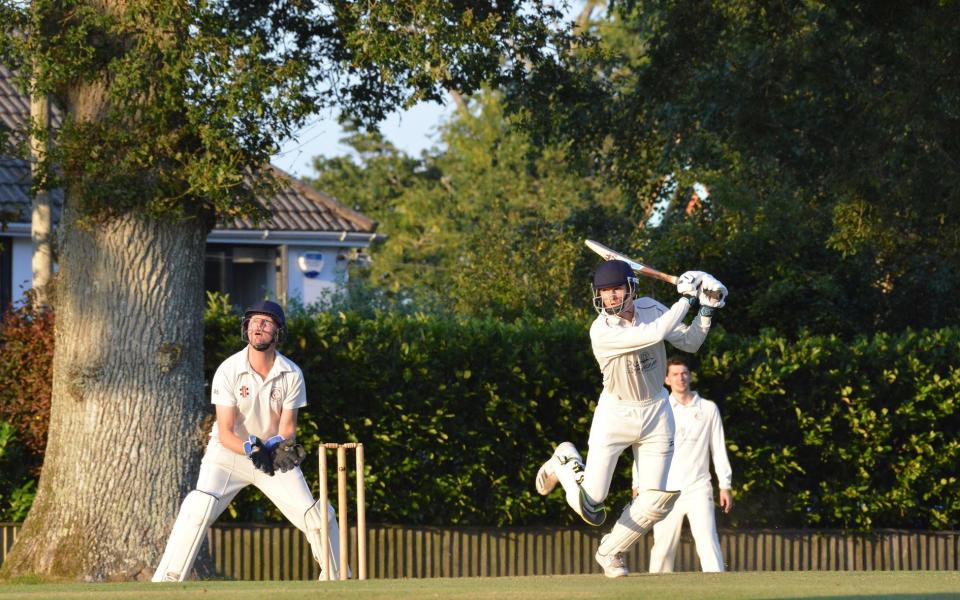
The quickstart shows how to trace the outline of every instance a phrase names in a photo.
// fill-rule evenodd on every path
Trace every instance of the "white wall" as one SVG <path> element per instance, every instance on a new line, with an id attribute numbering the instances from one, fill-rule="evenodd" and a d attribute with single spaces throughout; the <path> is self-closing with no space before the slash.
<path id="1" fill-rule="evenodd" d="M 15 304 L 22 301 L 24 297 L 24 292 L 32 288 L 32 240 L 28 237 L 17 237 L 13 238 L 12 251 L 12 286 L 11 301 Z"/>
<path id="2" fill-rule="evenodd" d="M 331 291 L 347 282 L 347 259 L 343 258 L 338 261 L 338 256 L 345 257 L 349 251 L 350 247 L 320 249 L 307 247 L 291 246 L 288 249 L 288 264 L 287 268 L 288 286 L 288 299 L 298 301 L 304 305 L 312 304 L 323 298 L 325 291 Z M 23 300 L 23 292 L 32 287 L 32 243 L 29 237 L 18 237 L 13 239 L 12 270 L 12 302 Z M 307 253 L 322 255 L 322 266 L 315 278 L 307 278 L 299 265 L 299 257 Z"/>
<path id="3" fill-rule="evenodd" d="M 336 248 L 314 249 L 306 247 L 289 246 L 288 251 L 288 299 L 298 301 L 305 305 L 312 304 L 323 298 L 325 291 L 330 292 L 347 281 L 347 262 L 345 258 L 348 248 Z M 322 264 L 315 278 L 307 278 L 300 266 L 300 256 L 307 255 L 322 255 Z M 338 256 L 345 257 L 338 260 Z"/>

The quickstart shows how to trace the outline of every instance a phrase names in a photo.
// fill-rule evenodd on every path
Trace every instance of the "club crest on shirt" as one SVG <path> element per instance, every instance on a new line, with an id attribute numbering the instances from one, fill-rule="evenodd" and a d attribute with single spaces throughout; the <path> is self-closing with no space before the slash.
<path id="1" fill-rule="evenodd" d="M 270 393 L 270 397 L 271 401 L 275 402 L 279 402 L 282 398 L 282 391 L 280 387 L 275 383 L 272 388 Z"/>
<path id="2" fill-rule="evenodd" d="M 242 387 L 241 385 L 239 392 L 241 397 L 245 399 L 249 394 L 249 389 L 247 386 L 243 385 Z"/>

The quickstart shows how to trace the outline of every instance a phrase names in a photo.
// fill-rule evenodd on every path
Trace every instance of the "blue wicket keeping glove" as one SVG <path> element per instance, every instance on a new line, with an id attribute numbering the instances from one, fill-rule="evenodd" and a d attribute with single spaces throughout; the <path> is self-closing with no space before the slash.
<path id="1" fill-rule="evenodd" d="M 244 452 L 258 470 L 272 476 L 274 475 L 275 471 L 272 459 L 272 454 L 271 450 L 283 440 L 282 436 L 277 435 L 270 438 L 265 442 L 261 441 L 257 436 L 250 435 L 248 440 L 244 442 Z"/>

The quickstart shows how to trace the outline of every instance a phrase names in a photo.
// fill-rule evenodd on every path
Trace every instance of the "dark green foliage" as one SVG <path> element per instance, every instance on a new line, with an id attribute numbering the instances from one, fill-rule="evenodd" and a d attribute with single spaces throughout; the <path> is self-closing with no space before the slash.
<path id="1" fill-rule="evenodd" d="M 507 524 L 572 522 L 559 494 L 544 502 L 531 486 L 537 470 L 559 440 L 585 440 L 600 380 L 586 337 L 587 322 L 562 321 L 510 324 L 494 320 L 459 321 L 449 318 L 380 314 L 370 319 L 344 314 L 293 312 L 288 318 L 291 333 L 282 351 L 304 371 L 310 405 L 300 412 L 299 440 L 312 455 L 302 467 L 316 490 L 316 448 L 320 441 L 363 441 L 366 450 L 369 517 L 373 521 L 433 524 Z M 223 305 L 210 303 L 207 320 L 230 338 L 221 351 L 208 353 L 207 370 L 211 375 L 220 360 L 238 349 L 239 317 L 223 315 Z M 258 511 L 236 506 L 236 518 L 243 520 Z"/>
<path id="2" fill-rule="evenodd" d="M 570 155 L 627 191 L 621 205 L 639 229 L 625 239 L 607 239 L 661 268 L 677 272 L 696 267 L 716 274 L 731 290 L 730 331 L 752 335 L 770 326 L 793 336 L 803 330 L 852 336 L 860 333 L 949 326 L 960 319 L 958 304 L 942 301 L 960 292 L 960 182 L 953 166 L 960 160 L 960 39 L 956 26 L 960 5 L 949 1 L 880 5 L 870 2 L 759 2 L 740 0 L 641 0 L 615 3 L 592 27 L 596 42 L 558 53 L 556 62 L 539 65 L 524 85 L 508 88 L 508 97 L 540 142 L 569 144 Z M 691 216 L 685 211 L 695 182 L 705 185 L 711 194 Z M 642 227 L 655 205 L 667 215 L 661 227 Z"/>
<path id="3" fill-rule="evenodd" d="M 458 320 L 447 317 L 396 314 L 314 313 L 293 309 L 288 316 L 290 335 L 282 350 L 304 371 L 310 404 L 301 411 L 298 439 L 310 454 L 302 466 L 308 481 L 317 490 L 316 450 L 320 441 L 360 441 L 365 444 L 369 520 L 389 523 L 507 525 L 576 523 L 559 492 L 542 499 L 532 488 L 536 471 L 559 441 L 572 440 L 585 451 L 594 404 L 600 388 L 600 375 L 589 348 L 586 320 L 527 321 L 510 324 L 491 319 Z M 882 334 L 845 341 L 837 336 L 802 335 L 795 341 L 768 330 L 755 337 L 733 336 L 717 326 L 694 361 L 695 388 L 721 406 L 734 473 L 735 512 L 720 519 L 723 527 L 896 527 L 950 529 L 960 526 L 960 484 L 955 466 L 960 463 L 960 368 L 960 329 Z M 240 348 L 239 319 L 222 296 L 208 302 L 205 369 L 208 379 L 221 361 Z M 36 451 L 13 458 L 19 447 L 10 428 L 0 425 L 0 465 L 9 490 L 31 485 L 32 478 L 17 466 L 40 463 Z M 255 488 L 247 488 L 222 519 L 246 521 L 283 520 Z M 624 454 L 607 503 L 616 510 L 625 502 L 629 480 L 629 455 Z M 26 494 L 21 490 L 18 501 L 4 492 L 2 509 L 9 519 Z M 0 377 L 9 377 L 13 361 L 1 361 Z M 10 397 L 0 397 L 0 409 L 9 410 Z M 42 334 L 26 338 L 41 345 Z"/>
<path id="4" fill-rule="evenodd" d="M 746 526 L 838 526 L 862 529 L 874 527 L 955 528 L 960 522 L 960 487 L 956 467 L 960 459 L 960 412 L 960 371 L 955 367 L 960 356 L 960 330 L 954 328 L 935 331 L 882 334 L 845 341 L 835 336 L 803 336 L 794 343 L 769 331 L 751 339 L 713 334 L 699 368 L 699 389 L 704 396 L 720 400 L 740 504 L 729 522 Z"/>
<path id="5" fill-rule="evenodd" d="M 23 520 L 33 502 L 36 490 L 36 480 L 28 465 L 37 462 L 39 456 L 30 452 L 16 437 L 16 428 L 7 421 L 0 421 L 0 521 L 14 522 Z"/>

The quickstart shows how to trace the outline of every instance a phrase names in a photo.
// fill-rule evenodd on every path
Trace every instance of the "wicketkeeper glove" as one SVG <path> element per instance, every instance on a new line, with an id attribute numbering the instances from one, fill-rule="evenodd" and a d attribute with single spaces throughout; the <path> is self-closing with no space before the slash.
<path id="1" fill-rule="evenodd" d="M 274 467 L 282 472 L 288 471 L 298 466 L 306 457 L 306 453 L 302 445 L 298 444 L 292 439 L 285 439 L 274 447 L 271 453 L 271 457 Z"/>
<path id="2" fill-rule="evenodd" d="M 275 470 L 272 459 L 272 449 L 284 440 L 280 435 L 272 437 L 265 442 L 261 441 L 257 436 L 250 435 L 248 441 L 244 442 L 244 452 L 257 469 L 271 476 L 275 475 Z"/>

